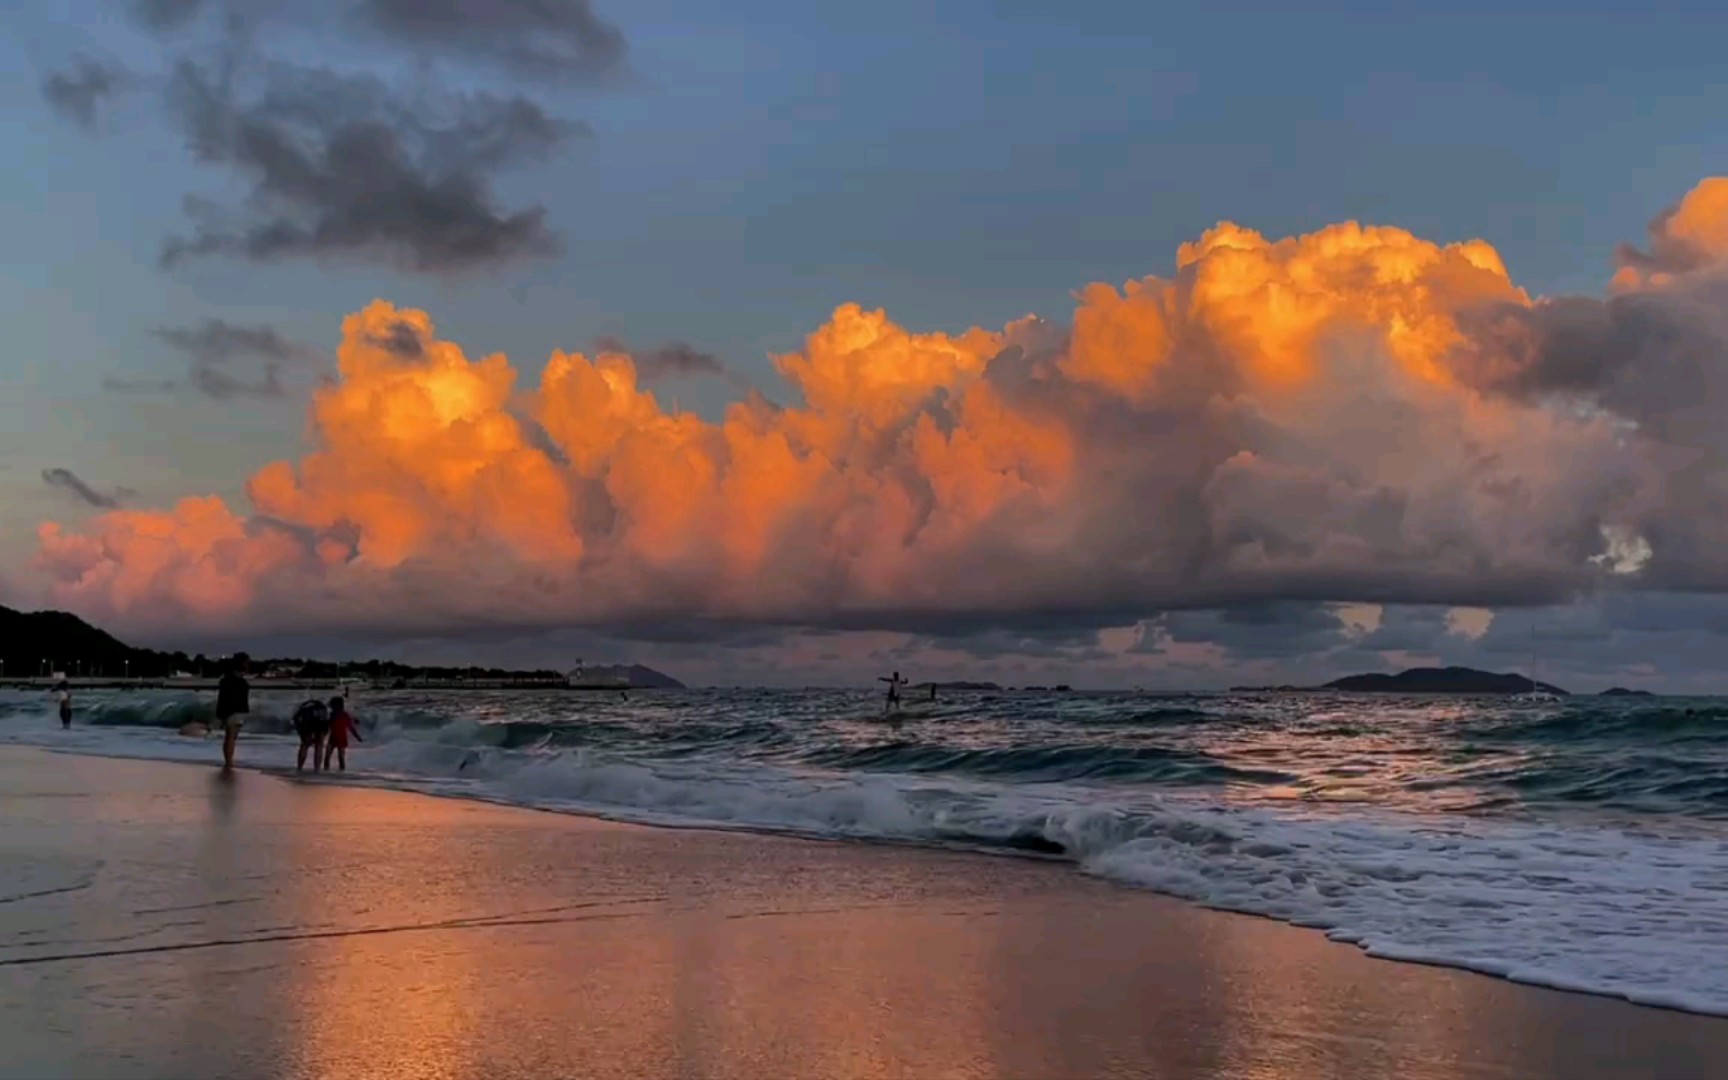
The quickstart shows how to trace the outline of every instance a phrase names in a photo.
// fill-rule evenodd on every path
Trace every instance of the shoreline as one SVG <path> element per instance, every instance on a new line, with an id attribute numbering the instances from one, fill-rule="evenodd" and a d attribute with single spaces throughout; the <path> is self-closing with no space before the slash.
<path id="1" fill-rule="evenodd" d="M 1560 994 L 1615 1002 L 1639 1008 L 1716 1020 L 1728 1019 L 1723 1013 L 1654 995 L 1626 993 L 1573 985 L 1489 966 L 1427 955 L 1418 950 L 1373 946 L 1350 936 L 1250 908 L 1213 905 L 1150 884 L 1117 878 L 1088 868 L 1081 859 L 1066 851 L 1047 851 L 1034 846 L 990 845 L 908 837 L 839 835 L 794 827 L 699 819 L 669 820 L 647 813 L 537 804 L 472 790 L 405 787 L 394 778 L 378 778 L 358 768 L 352 773 L 311 771 L 303 772 L 288 766 L 250 763 L 244 758 L 244 743 L 236 770 L 310 787 L 381 792 L 629 827 L 701 834 L 738 835 L 894 850 L 926 852 L 1062 866 L 1076 877 L 1104 883 L 1110 887 L 1228 917 L 1248 917 L 1321 939 L 1329 945 L 1346 948 L 1371 961 L 1452 972 Z M 214 746 L 211 763 L 42 745 L 12 744 L 48 754 L 221 770 Z M 196 741 L 209 742 L 214 738 L 207 733 Z M 13 747 L 0 744 L 0 754 Z"/>
<path id="2" fill-rule="evenodd" d="M 1373 961 L 1354 948 L 1269 919 L 1241 917 L 1073 873 L 1041 859 L 982 859 L 964 852 L 634 824 L 340 783 L 288 783 L 264 771 L 164 768 L 168 763 L 10 747 L 0 748 L 0 903 L 0 1035 L 10 1048 L 0 1076 L 339 1075 L 545 1076 L 1037 1076 L 1396 1075 L 1422 1078 L 1703 1076 L 1728 1055 L 1728 1023 L 1589 995 L 1566 994 L 1445 968 Z"/>

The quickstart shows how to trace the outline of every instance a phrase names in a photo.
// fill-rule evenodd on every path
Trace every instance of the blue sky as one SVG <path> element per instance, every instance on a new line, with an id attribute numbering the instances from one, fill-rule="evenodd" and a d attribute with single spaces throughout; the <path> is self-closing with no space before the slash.
<path id="1" fill-rule="evenodd" d="M 1648 220 L 1706 174 L 1728 172 L 1728 81 L 1720 62 L 1728 16 L 1712 5 L 1506 4 L 1151 5 L 1110 2 L 815 5 L 774 1 L 713 5 L 664 0 L 598 6 L 629 40 L 628 76 L 607 87 L 558 91 L 547 100 L 593 127 L 593 136 L 500 182 L 507 200 L 544 201 L 569 250 L 554 261 L 446 282 L 311 260 L 260 266 L 198 261 L 166 272 L 155 263 L 162 239 L 182 227 L 182 196 L 233 190 L 189 159 L 182 136 L 147 95 L 122 99 L 88 135 L 44 106 L 41 79 L 82 52 L 97 51 L 148 70 L 156 48 L 101 1 L 71 0 L 13 9 L 0 54 L 0 125 L 13 166 L 0 174 L 0 315 L 8 331 L 0 385 L 0 575 L 25 579 L 37 521 L 85 513 L 39 474 L 64 466 L 99 488 L 129 487 L 146 506 L 205 491 L 236 498 L 250 470 L 299 446 L 313 372 L 294 373 L 285 399 L 213 402 L 188 391 L 151 396 L 103 389 L 102 378 L 175 379 L 186 366 L 151 330 L 213 318 L 273 325 L 288 337 L 331 348 L 342 317 L 377 296 L 435 312 L 441 332 L 480 353 L 501 350 L 531 370 L 553 347 L 582 348 L 600 334 L 643 343 L 686 340 L 757 380 L 771 379 L 766 355 L 792 349 L 842 301 L 860 301 L 920 330 L 996 326 L 1030 311 L 1066 320 L 1077 286 L 1170 272 L 1176 247 L 1226 217 L 1278 237 L 1350 218 L 1402 226 L 1433 240 L 1489 239 L 1524 287 L 1541 294 L 1601 291 L 1616 243 L 1641 240 Z M 670 392 L 712 415 L 732 393 L 724 383 L 693 381 Z M 285 39 L 280 47 L 302 63 L 322 60 L 329 41 Z"/>

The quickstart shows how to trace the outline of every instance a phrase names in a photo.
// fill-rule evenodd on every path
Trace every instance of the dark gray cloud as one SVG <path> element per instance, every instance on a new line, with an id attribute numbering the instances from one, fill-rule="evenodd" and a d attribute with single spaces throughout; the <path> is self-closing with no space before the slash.
<path id="1" fill-rule="evenodd" d="M 406 322 L 397 321 L 391 325 L 387 334 L 372 337 L 371 342 L 404 359 L 420 359 L 424 354 L 425 346 L 417 330 Z"/>
<path id="2" fill-rule="evenodd" d="M 204 0 L 134 0 L 133 9 L 137 20 L 147 28 L 158 31 L 179 30 L 193 20 L 206 5 Z"/>
<path id="3" fill-rule="evenodd" d="M 236 211 L 194 202 L 187 209 L 199 223 L 193 236 L 171 239 L 162 252 L 165 266 L 206 255 L 231 255 L 260 263 L 302 256 L 335 256 L 423 273 L 457 273 L 559 252 L 562 244 L 547 227 L 544 207 L 503 210 L 491 188 L 491 174 L 506 166 L 541 158 L 573 129 L 525 98 L 459 94 L 437 107 L 408 103 L 375 79 L 348 77 L 320 69 L 275 67 L 250 101 L 209 71 L 188 60 L 176 70 L 171 98 L 199 162 L 231 169 L 253 185 L 245 206 Z"/>
<path id="4" fill-rule="evenodd" d="M 1168 643 L 1218 645 L 1240 659 L 1289 658 L 1328 651 L 1348 643 L 1347 625 L 1331 604 L 1270 601 L 1220 609 L 1167 612 L 1148 621 L 1145 637 L 1131 652 L 1163 654 Z"/>
<path id="5" fill-rule="evenodd" d="M 88 130 L 95 130 L 99 106 L 123 90 L 126 80 L 126 72 L 116 65 L 88 57 L 78 57 L 67 70 L 49 74 L 40 86 L 44 97 L 54 110 Z"/>
<path id="6" fill-rule="evenodd" d="M 137 493 L 125 487 L 116 488 L 109 492 L 100 491 L 90 485 L 68 468 L 50 468 L 42 471 L 41 475 L 44 482 L 52 487 L 70 494 L 88 506 L 101 509 L 113 509 L 119 506 L 122 500 L 133 496 Z"/>
<path id="7" fill-rule="evenodd" d="M 209 256 L 268 262 L 299 258 L 334 259 L 433 275 L 461 274 L 558 254 L 564 249 L 541 204 L 506 207 L 494 188 L 500 173 L 541 160 L 587 126 L 553 116 L 541 103 L 517 93 L 461 90 L 444 81 L 456 68 L 418 64 L 411 90 L 395 88 L 367 73 L 349 74 L 273 60 L 268 47 L 278 26 L 335 33 L 365 26 L 388 64 L 438 51 L 452 61 L 483 62 L 517 81 L 598 77 L 622 63 L 624 36 L 597 16 L 587 0 L 311 0 L 294 6 L 257 0 L 138 0 L 129 9 L 136 23 L 162 41 L 169 70 L 165 100 L 198 163 L 244 180 L 250 191 L 236 206 L 189 196 L 184 202 L 193 229 L 164 242 L 160 261 L 170 267 Z M 117 85 L 109 69 L 84 63 L 49 79 L 43 90 L 57 109 L 90 127 L 98 101 Z"/>
<path id="8" fill-rule="evenodd" d="M 196 361 L 211 364 L 220 364 L 243 358 L 255 358 L 282 363 L 304 362 L 315 357 L 318 352 L 309 346 L 288 339 L 274 328 L 266 325 L 242 326 L 219 319 L 207 319 L 201 323 L 187 327 L 162 327 L 152 331 L 156 336 Z"/>
<path id="9" fill-rule="evenodd" d="M 285 396 L 284 370 L 297 367 L 309 367 L 322 363 L 320 350 L 287 338 L 270 326 L 240 326 L 220 319 L 208 319 L 191 327 L 159 327 L 151 333 L 185 357 L 189 368 L 185 380 L 130 380 L 112 377 L 102 379 L 105 389 L 127 392 L 164 392 L 188 387 L 212 399 L 224 401 L 244 397 L 277 398 Z"/>
<path id="10" fill-rule="evenodd" d="M 591 79 L 615 70 L 624 58 L 627 44 L 622 33 L 597 15 L 588 0 L 364 0 L 358 7 L 364 19 L 379 31 L 414 44 L 454 54 L 487 58 L 510 72 L 529 77 Z"/>
<path id="11" fill-rule="evenodd" d="M 628 354 L 632 358 L 640 378 L 645 381 L 702 377 L 716 377 L 747 387 L 747 383 L 734 373 L 714 354 L 701 351 L 686 343 L 673 341 L 654 348 L 634 349 L 618 338 L 602 336 L 594 341 L 596 351 Z"/>
<path id="12" fill-rule="evenodd" d="M 280 23 L 326 25 L 348 30 L 359 25 L 392 45 L 466 61 L 480 61 L 519 78 L 565 81 L 591 81 L 618 70 L 626 56 L 627 42 L 622 32 L 599 16 L 589 0 L 308 0 L 290 5 L 263 0 L 134 0 L 130 8 L 141 27 L 156 33 L 178 33 L 210 16 L 217 24 L 249 23 L 258 26 Z"/>

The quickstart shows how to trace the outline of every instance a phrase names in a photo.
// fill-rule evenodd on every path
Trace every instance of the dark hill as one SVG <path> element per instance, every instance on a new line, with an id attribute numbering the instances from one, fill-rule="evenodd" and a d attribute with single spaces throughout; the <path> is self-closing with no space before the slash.
<path id="1" fill-rule="evenodd" d="M 60 672 L 75 676 L 106 678 L 165 678 L 180 672 L 214 676 L 222 669 L 219 660 L 131 647 L 74 615 L 58 611 L 20 612 L 0 605 L 0 677 L 25 678 Z M 527 672 L 493 668 L 419 667 L 379 660 L 333 662 L 290 658 L 267 658 L 254 655 L 251 662 L 255 674 L 261 676 L 273 669 L 299 673 L 302 677 L 328 679 L 340 674 L 387 685 L 396 680 L 424 680 L 440 681 L 526 677 L 562 683 L 563 673 L 548 670 Z M 599 669 L 627 680 L 631 687 L 683 688 L 682 682 L 640 664 Z"/>
<path id="2" fill-rule="evenodd" d="M 133 648 L 71 614 L 57 611 L 24 612 L 0 606 L 0 669 L 13 676 L 26 677 L 61 671 L 72 673 L 75 668 L 101 675 L 162 676 L 191 662 L 184 654 L 175 655 Z"/>
<path id="3" fill-rule="evenodd" d="M 686 689 L 685 684 L 669 675 L 639 664 L 613 665 L 591 666 L 584 669 L 586 675 L 593 677 L 622 679 L 632 688 L 669 689 Z"/>
<path id="4" fill-rule="evenodd" d="M 1480 694 L 1513 694 L 1530 692 L 1534 689 L 1558 695 L 1566 695 L 1567 691 L 1546 683 L 1534 682 L 1525 675 L 1492 673 L 1461 667 L 1415 668 L 1395 674 L 1364 674 L 1345 677 L 1326 684 L 1322 689 L 1355 692 Z"/>
<path id="5" fill-rule="evenodd" d="M 1612 697 L 1656 697 L 1655 693 L 1645 690 L 1631 689 L 1620 687 L 1615 687 L 1602 691 L 1599 696 Z"/>

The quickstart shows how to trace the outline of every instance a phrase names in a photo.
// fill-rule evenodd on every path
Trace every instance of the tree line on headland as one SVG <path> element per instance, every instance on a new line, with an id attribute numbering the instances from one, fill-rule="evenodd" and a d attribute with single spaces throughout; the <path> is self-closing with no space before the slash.
<path id="1" fill-rule="evenodd" d="M 181 674 L 212 678 L 224 670 L 225 658 L 132 647 L 74 615 L 56 611 L 22 612 L 0 606 L 0 677 L 23 679 L 61 674 L 85 678 L 170 678 Z M 304 679 L 365 678 L 378 683 L 410 678 L 442 680 L 485 679 L 563 680 L 564 673 L 545 669 L 523 670 L 473 667 L 426 667 L 376 660 L 343 662 L 252 656 L 252 671 L 262 674 L 275 670 L 290 671 Z"/>

